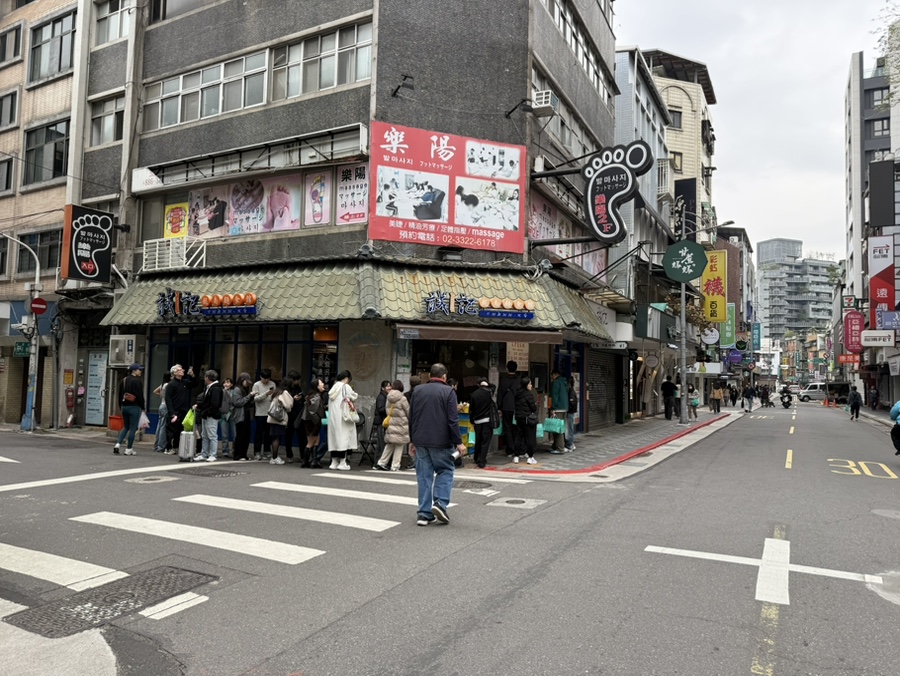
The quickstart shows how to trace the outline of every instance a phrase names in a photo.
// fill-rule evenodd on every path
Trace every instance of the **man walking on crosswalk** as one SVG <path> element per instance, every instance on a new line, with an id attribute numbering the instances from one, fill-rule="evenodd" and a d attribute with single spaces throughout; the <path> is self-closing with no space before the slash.
<path id="1" fill-rule="evenodd" d="M 454 472 L 454 460 L 466 451 L 459 428 L 458 413 L 458 403 L 455 390 L 447 384 L 447 368 L 442 364 L 436 363 L 431 366 L 429 381 L 417 387 L 410 406 L 410 453 L 415 455 L 418 493 L 417 525 L 426 526 L 435 520 L 444 524 L 450 523 L 448 512 Z"/>

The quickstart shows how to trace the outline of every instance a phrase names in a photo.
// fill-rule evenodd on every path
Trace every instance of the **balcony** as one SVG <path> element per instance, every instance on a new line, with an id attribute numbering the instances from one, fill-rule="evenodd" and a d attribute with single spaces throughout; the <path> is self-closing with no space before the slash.
<path id="1" fill-rule="evenodd" d="M 175 238 L 148 240 L 143 243 L 143 266 L 142 271 L 153 271 L 188 268 L 205 267 L 206 263 L 206 240 L 195 238 L 181 237 Z"/>
<path id="2" fill-rule="evenodd" d="M 671 166 L 671 160 L 668 158 L 657 160 L 657 174 L 658 182 L 657 199 L 661 202 L 672 202 L 674 199 L 674 173 Z"/>

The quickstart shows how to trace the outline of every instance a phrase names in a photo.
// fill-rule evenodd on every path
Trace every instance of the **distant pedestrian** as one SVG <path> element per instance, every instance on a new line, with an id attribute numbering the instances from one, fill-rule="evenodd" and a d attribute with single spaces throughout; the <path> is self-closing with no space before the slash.
<path id="1" fill-rule="evenodd" d="M 694 388 L 694 386 L 689 384 L 688 387 L 687 397 L 688 411 L 688 420 L 693 417 L 694 421 L 698 419 L 698 407 L 700 402 L 699 395 L 699 391 Z"/>
<path id="2" fill-rule="evenodd" d="M 515 408 L 515 393 L 519 386 L 518 363 L 510 359 L 507 363 L 507 373 L 500 377 L 497 395 L 497 403 L 501 414 L 506 455 L 511 457 L 514 453 L 516 444 L 514 426 Z"/>
<path id="3" fill-rule="evenodd" d="M 677 387 L 672 381 L 671 376 L 666 376 L 665 382 L 659 387 L 663 398 L 665 417 L 668 420 L 672 420 L 675 407 L 675 398 Z"/>
<path id="4" fill-rule="evenodd" d="M 306 447 L 301 457 L 303 467 L 312 467 L 317 469 L 320 467 L 318 453 L 322 423 L 325 417 L 325 383 L 318 377 L 314 377 L 311 382 L 306 394 L 304 408 L 301 415 L 306 436 Z"/>
<path id="5" fill-rule="evenodd" d="M 421 384 L 421 376 L 414 375 L 409 378 L 410 386 L 408 391 L 404 392 L 404 396 L 411 405 L 412 402 L 412 396 L 417 387 Z M 405 469 L 415 471 L 415 455 L 409 452 L 408 459 L 408 465 Z"/>
<path id="6" fill-rule="evenodd" d="M 862 403 L 862 396 L 858 391 L 856 386 L 851 386 L 851 390 L 848 398 L 848 402 L 850 410 L 850 418 L 852 422 L 859 419 L 859 413 Z"/>
<path id="7" fill-rule="evenodd" d="M 254 436 L 254 459 L 258 461 L 271 459 L 270 441 L 267 420 L 267 413 L 276 385 L 271 379 L 272 374 L 270 369 L 264 367 L 260 372 L 260 378 L 252 387 L 255 405 L 254 421 L 256 426 Z"/>
<path id="8" fill-rule="evenodd" d="M 900 455 L 900 420 L 897 419 L 900 417 L 900 400 L 893 405 L 890 411 L 890 419 L 895 423 L 891 430 L 891 439 L 896 451 L 894 455 Z"/>
<path id="9" fill-rule="evenodd" d="M 200 434 L 202 443 L 200 454 L 195 456 L 192 460 L 213 462 L 217 459 L 219 422 L 221 418 L 221 414 L 224 395 L 224 390 L 218 379 L 218 373 L 213 370 L 207 370 L 204 377 L 206 387 L 200 404 L 196 406 L 196 418 L 200 427 Z"/>
<path id="10" fill-rule="evenodd" d="M 380 390 L 376 398 L 373 418 L 372 423 L 377 435 L 377 450 L 376 454 L 379 458 L 383 453 L 385 444 L 385 430 L 383 422 L 387 416 L 386 403 L 387 405 L 387 397 L 392 388 L 392 382 L 384 379 L 381 383 Z"/>
<path id="11" fill-rule="evenodd" d="M 180 364 L 176 364 L 171 367 L 170 372 L 172 378 L 165 388 L 164 396 L 167 409 L 167 423 L 168 447 L 173 454 L 177 452 L 180 442 L 180 436 L 183 430 L 183 421 L 191 407 L 191 395 L 190 391 L 192 379 L 186 376 L 185 370 Z"/>
<path id="12" fill-rule="evenodd" d="M 222 451 L 221 456 L 224 458 L 230 458 L 233 452 L 233 446 L 236 434 L 236 428 L 233 415 L 234 403 L 234 381 L 230 378 L 226 378 L 222 381 L 223 389 L 223 396 L 222 413 L 219 423 L 219 431 L 222 441 Z"/>
<path id="13" fill-rule="evenodd" d="M 389 390 L 386 396 L 386 418 L 388 425 L 385 429 L 381 423 L 384 433 L 384 449 L 375 469 L 386 471 L 399 471 L 404 448 L 409 442 L 409 402 L 403 395 L 403 385 L 401 381 L 397 380 L 389 384 Z"/>
<path id="14" fill-rule="evenodd" d="M 879 394 L 877 388 L 873 385 L 868 391 L 869 405 L 873 411 L 877 411 L 879 400 Z"/>
<path id="15" fill-rule="evenodd" d="M 749 412 L 753 412 L 752 411 L 753 400 L 756 395 L 754 388 L 748 384 L 744 389 L 742 395 L 743 398 L 742 403 L 742 410 Z"/>
<path id="16" fill-rule="evenodd" d="M 160 403 L 158 407 L 158 420 L 156 433 L 155 452 L 164 453 L 168 450 L 166 428 L 166 418 L 167 410 L 164 396 L 165 388 L 171 378 L 171 373 L 167 371 L 163 374 L 162 382 L 152 393 L 160 397 Z"/>
<path id="17" fill-rule="evenodd" d="M 286 438 L 287 425 L 294 402 L 294 397 L 290 392 L 290 388 L 293 382 L 291 378 L 284 378 L 274 391 L 266 419 L 268 426 L 272 458 L 269 464 L 278 465 L 284 465 L 286 461 L 279 457 L 279 450 Z M 276 414 L 280 409 L 280 415 Z"/>
<path id="18" fill-rule="evenodd" d="M 729 397 L 731 402 L 731 406 L 735 408 L 738 395 L 737 388 L 732 384 L 729 389 Z"/>
<path id="19" fill-rule="evenodd" d="M 469 415 L 474 428 L 475 436 L 474 461 L 479 468 L 486 468 L 487 458 L 493 436 L 493 428 L 492 419 L 495 406 L 492 397 L 492 392 L 487 378 L 480 378 L 479 387 L 470 395 L 469 408 Z"/>
<path id="20" fill-rule="evenodd" d="M 232 456 L 234 460 L 246 461 L 250 440 L 250 428 L 255 407 L 254 398 L 252 392 L 252 383 L 247 373 L 242 373 L 238 378 L 237 382 L 232 390 L 232 421 L 235 430 Z"/>
<path id="21" fill-rule="evenodd" d="M 568 389 L 566 379 L 562 378 L 558 370 L 553 370 L 551 374 L 550 400 L 549 406 L 552 412 L 553 417 L 565 421 L 568 412 L 569 404 Z M 565 452 L 565 431 L 553 434 L 553 448 L 550 453 L 557 454 Z"/>
<path id="22" fill-rule="evenodd" d="M 350 417 L 350 411 L 355 409 L 354 403 L 359 395 L 351 388 L 352 374 L 345 370 L 337 374 L 335 382 L 329 391 L 328 398 L 328 446 L 331 456 L 331 464 L 329 468 L 348 472 L 351 468 L 346 459 L 347 453 L 357 449 L 358 443 L 356 424 Z"/>
<path id="23" fill-rule="evenodd" d="M 712 411 L 715 413 L 720 413 L 720 408 L 724 395 L 722 387 L 718 383 L 713 385 L 710 401 L 712 406 Z"/>
<path id="24" fill-rule="evenodd" d="M 127 435 L 127 445 L 124 452 L 125 455 L 136 455 L 133 446 L 139 423 L 141 414 L 144 410 L 145 406 L 142 377 L 144 369 L 142 365 L 134 363 L 129 367 L 129 374 L 123 380 L 120 388 L 119 403 L 122 415 L 123 426 L 118 435 L 113 454 L 119 454 L 121 444 Z"/>
<path id="25" fill-rule="evenodd" d="M 566 419 L 566 429 L 565 452 L 572 452 L 576 450 L 575 443 L 575 419 L 578 409 L 578 396 L 575 387 L 575 378 L 570 376 L 567 380 L 568 407 Z"/>
<path id="26" fill-rule="evenodd" d="M 523 376 L 515 398 L 516 404 L 515 414 L 516 418 L 517 440 L 516 453 L 513 458 L 512 463 L 518 463 L 520 455 L 527 454 L 527 464 L 537 464 L 534 454 L 536 447 L 537 405 L 532 389 L 531 379 L 527 376 Z"/>
<path id="27" fill-rule="evenodd" d="M 410 453 L 416 455 L 416 469 L 418 496 L 417 525 L 426 526 L 435 520 L 447 525 L 450 521 L 448 512 L 454 473 L 454 459 L 467 450 L 462 442 L 458 417 L 458 402 L 455 391 L 447 385 L 447 368 L 442 364 L 436 363 L 431 366 L 429 381 L 417 388 L 411 403 L 410 416 Z"/>

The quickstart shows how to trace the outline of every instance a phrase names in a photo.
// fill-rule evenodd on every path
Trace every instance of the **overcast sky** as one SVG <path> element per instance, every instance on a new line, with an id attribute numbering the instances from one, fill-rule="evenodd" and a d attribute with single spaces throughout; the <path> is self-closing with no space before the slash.
<path id="1" fill-rule="evenodd" d="M 731 0 L 616 0 L 614 28 L 618 45 L 636 45 L 644 50 L 656 48 L 707 64 L 718 103 L 710 109 L 716 136 L 712 195 L 719 222 L 731 221 L 747 230 L 752 243 L 781 236 L 802 240 L 804 257 L 816 251 L 835 254 L 835 261 L 845 257 L 844 98 L 852 52 L 865 51 L 865 68 L 874 67 L 879 22 L 886 0 L 781 0 L 773 2 L 738 2 Z"/>

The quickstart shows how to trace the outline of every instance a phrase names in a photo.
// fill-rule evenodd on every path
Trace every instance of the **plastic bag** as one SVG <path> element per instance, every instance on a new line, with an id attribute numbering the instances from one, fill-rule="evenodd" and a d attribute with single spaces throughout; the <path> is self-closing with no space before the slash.
<path id="1" fill-rule="evenodd" d="M 141 430 L 149 429 L 150 425 L 149 419 L 146 413 L 142 411 L 140 417 L 138 428 Z"/>
<path id="2" fill-rule="evenodd" d="M 195 422 L 195 413 L 193 409 L 190 409 L 186 415 L 182 423 L 183 430 L 188 432 L 193 431 Z"/>

